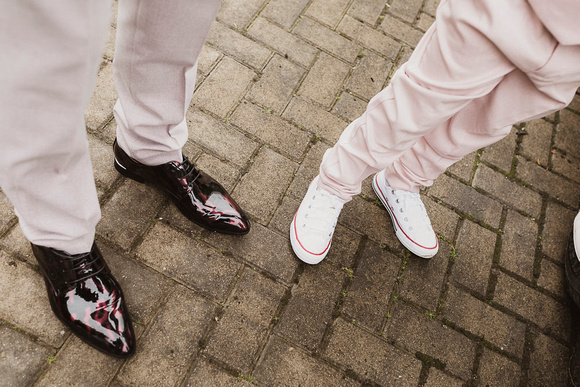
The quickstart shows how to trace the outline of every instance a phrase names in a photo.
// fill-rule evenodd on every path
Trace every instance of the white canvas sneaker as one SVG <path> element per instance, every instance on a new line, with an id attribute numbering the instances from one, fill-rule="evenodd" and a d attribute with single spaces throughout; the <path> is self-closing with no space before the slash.
<path id="1" fill-rule="evenodd" d="M 400 190 L 394 190 L 387 182 L 383 172 L 379 172 L 374 177 L 372 183 L 373 188 L 382 203 L 389 213 L 397 236 L 399 240 L 409 251 L 418 256 L 424 258 L 431 258 L 438 252 L 438 240 L 419 194 Z"/>
<path id="2" fill-rule="evenodd" d="M 290 239 L 293 250 L 297 257 L 304 262 L 310 264 L 316 264 L 322 261 L 327 254 L 330 248 L 333 234 L 339 215 L 344 204 L 344 201 L 336 196 L 316 186 L 319 179 L 318 175 L 311 183 L 305 196 L 300 206 L 295 215 L 290 227 Z"/>

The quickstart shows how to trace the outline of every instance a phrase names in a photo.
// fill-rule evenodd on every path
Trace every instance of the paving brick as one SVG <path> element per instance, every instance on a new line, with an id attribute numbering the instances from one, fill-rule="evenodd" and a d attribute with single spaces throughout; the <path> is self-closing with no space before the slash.
<path id="1" fill-rule="evenodd" d="M 423 35 L 423 32 L 414 28 L 394 17 L 390 15 L 386 15 L 381 24 L 381 29 L 387 34 L 394 37 L 411 46 L 411 47 L 415 47 Z"/>
<path id="2" fill-rule="evenodd" d="M 540 333 L 534 340 L 533 346 L 533 350 L 530 356 L 530 368 L 528 372 L 528 385 L 536 387 L 549 385 L 554 386 L 563 386 L 568 385 L 568 367 L 570 356 L 570 350 L 554 340 Z"/>
<path id="3" fill-rule="evenodd" d="M 241 387 L 245 386 L 247 387 L 251 386 L 251 383 L 241 377 L 235 377 L 216 367 L 207 361 L 202 359 L 196 366 L 186 383 L 185 386 L 190 387 L 209 387 L 220 386 Z"/>
<path id="4" fill-rule="evenodd" d="M 225 23 L 238 30 L 244 29 L 254 18 L 266 1 L 264 0 L 223 0 L 220 10 L 216 18 L 221 22 Z"/>
<path id="5" fill-rule="evenodd" d="M 92 96 L 85 112 L 85 125 L 91 130 L 95 131 L 111 117 L 113 112 L 113 108 L 117 98 L 117 94 L 114 86 L 113 77 L 112 63 L 107 63 L 98 73 L 96 86 Z"/>
<path id="6" fill-rule="evenodd" d="M 423 196 L 422 200 L 425 206 L 433 227 L 436 233 L 449 241 L 454 240 L 456 230 L 459 217 L 453 210 L 449 209 L 433 200 Z M 437 255 L 441 257 L 441 254 Z"/>
<path id="7" fill-rule="evenodd" d="M 249 36 L 271 47 L 281 55 L 303 66 L 308 67 L 315 60 L 318 50 L 299 38 L 259 16 L 251 25 L 247 32 Z"/>
<path id="8" fill-rule="evenodd" d="M 572 156 L 563 154 L 554 150 L 555 154 L 552 155 L 552 170 L 563 175 L 568 178 L 573 180 L 578 183 L 580 183 L 580 158 L 575 158 Z"/>
<path id="9" fill-rule="evenodd" d="M 254 373 L 257 382 L 264 385 L 289 386 L 354 386 L 359 384 L 352 380 L 348 379 L 326 364 L 310 356 L 302 350 L 293 346 L 286 341 L 276 336 L 272 336 L 264 349 L 264 353 Z"/>
<path id="10" fill-rule="evenodd" d="M 347 126 L 346 122 L 330 113 L 324 109 L 301 98 L 296 97 L 292 99 L 282 116 L 292 121 L 310 131 L 316 134 L 330 143 L 334 144 Z"/>
<path id="11" fill-rule="evenodd" d="M 76 337 L 74 335 L 58 353 L 55 359 L 45 371 L 36 386 L 44 386 L 48 387 L 57 386 L 106 386 L 108 381 L 113 377 L 118 369 L 121 365 L 122 361 L 114 358 L 92 348 Z"/>
<path id="12" fill-rule="evenodd" d="M 473 186 L 482 189 L 509 204 L 517 209 L 524 211 L 531 216 L 535 217 L 539 217 L 542 201 L 540 194 L 534 192 L 511 180 L 500 173 L 494 171 L 490 168 L 482 165 L 477 170 L 473 182 Z"/>
<path id="13" fill-rule="evenodd" d="M 438 387 L 442 386 L 451 387 L 461 387 L 466 386 L 464 382 L 451 376 L 450 376 L 435 368 L 430 368 L 427 381 L 424 387 Z"/>
<path id="14" fill-rule="evenodd" d="M 244 64 L 257 70 L 261 70 L 271 54 L 270 50 L 248 38 L 238 32 L 233 30 L 221 23 L 216 22 L 213 25 L 207 38 L 207 43 L 212 45 L 220 52 Z"/>
<path id="15" fill-rule="evenodd" d="M 340 318 L 335 321 L 330 339 L 324 354 L 332 361 L 340 364 L 352 370 L 363 378 L 386 385 L 417 386 L 421 365 L 420 361 L 409 354 L 368 333 L 354 325 L 345 322 Z"/>
<path id="16" fill-rule="evenodd" d="M 103 54 L 103 59 L 105 59 L 105 61 L 112 61 L 114 57 L 115 46 L 116 40 L 116 29 L 113 25 L 109 30 Z"/>
<path id="17" fill-rule="evenodd" d="M 226 125 L 222 122 L 199 110 L 194 110 L 190 109 L 187 114 L 187 119 L 189 130 L 189 138 L 200 146 L 207 149 L 212 153 L 219 158 L 230 161 L 239 166 L 245 166 L 252 155 L 259 145 L 236 130 L 231 126 Z"/>
<path id="18" fill-rule="evenodd" d="M 270 228 L 282 234 L 287 234 L 289 231 L 290 224 L 300 204 L 300 201 L 291 198 L 286 195 L 277 209 L 268 226 Z"/>
<path id="19" fill-rule="evenodd" d="M 288 30 L 293 26 L 304 10 L 310 1 L 308 0 L 297 0 L 290 2 L 283 0 L 271 0 L 269 2 L 261 13 L 262 16 L 274 22 Z"/>
<path id="20" fill-rule="evenodd" d="M 435 312 L 438 306 L 442 288 L 446 279 L 445 277 L 451 253 L 451 246 L 443 241 L 439 246 L 439 251 L 435 257 L 431 259 L 423 259 L 418 257 L 412 256 L 408 259 L 407 266 L 403 273 L 403 282 L 399 289 L 400 294 L 403 298 L 408 299 L 428 310 Z"/>
<path id="21" fill-rule="evenodd" d="M 176 279 L 188 286 L 196 289 L 221 301 L 225 299 L 230 288 L 235 280 L 237 273 L 241 266 L 239 262 L 198 241 L 193 240 L 161 223 L 157 222 L 143 243 L 136 250 L 138 259 L 142 261 L 159 272 Z"/>
<path id="22" fill-rule="evenodd" d="M 243 65 L 228 57 L 224 57 L 194 94 L 192 104 L 200 108 L 205 109 L 223 118 L 227 115 L 252 84 L 255 76 L 254 72 Z"/>
<path id="23" fill-rule="evenodd" d="M 30 242 L 25 238 L 19 225 L 17 225 L 10 230 L 0 241 L 0 246 L 7 252 L 11 255 L 20 259 L 24 260 L 33 266 L 38 266 L 37 262 L 32 253 Z"/>
<path id="24" fill-rule="evenodd" d="M 297 94 L 301 96 L 312 100 L 328 108 L 335 102 L 336 98 L 339 94 L 342 85 L 351 68 L 345 63 L 323 52 L 321 52 L 318 58 L 301 85 Z"/>
<path id="25" fill-rule="evenodd" d="M 573 156 L 576 158 L 580 158 L 580 138 L 579 134 L 580 132 L 579 115 L 567 110 L 560 111 L 560 124 L 557 126 L 555 142 L 555 146 L 568 154 Z"/>
<path id="26" fill-rule="evenodd" d="M 2 294 L 2 301 L 0 305 L 0 315 L 3 320 L 20 329 L 39 338 L 46 343 L 54 347 L 60 347 L 66 338 L 64 325 L 54 315 L 49 304 L 44 281 L 40 274 L 31 269 L 27 264 L 13 259 L 5 253 L 0 250 L 0 294 Z"/>
<path id="27" fill-rule="evenodd" d="M 491 343 L 502 350 L 521 358 L 523 351 L 526 328 L 525 324 L 506 314 L 492 307 L 486 303 L 453 286 L 450 285 L 444 306 L 442 315 L 444 319 L 452 322 L 459 327 L 476 335 Z"/>
<path id="28" fill-rule="evenodd" d="M 293 342 L 311 351 L 318 349 L 328 324 L 332 322 L 332 312 L 339 297 L 341 288 L 344 281 L 345 273 L 339 269 L 327 264 L 321 264 L 313 266 L 308 266 L 301 275 L 297 283 L 293 286 L 290 299 L 273 332 L 288 338 Z"/>
<path id="29" fill-rule="evenodd" d="M 386 318 L 387 307 L 392 294 L 399 270 L 402 262 L 400 258 L 380 248 L 376 243 L 368 242 L 361 256 L 358 266 L 343 302 L 342 312 L 356 320 L 356 323 L 378 332 L 382 329 L 382 325 Z"/>
<path id="30" fill-rule="evenodd" d="M 88 137 L 91 160 L 93 168 L 96 185 L 103 189 L 108 190 L 115 181 L 120 176 L 114 167 L 114 155 L 112 146 L 89 135 Z"/>
<path id="31" fill-rule="evenodd" d="M 480 159 L 491 164 L 508 173 L 511 171 L 516 144 L 517 136 L 513 127 L 512 130 L 508 136 L 497 142 L 485 148 Z"/>
<path id="32" fill-rule="evenodd" d="M 210 234 L 207 238 L 207 242 L 217 248 L 242 260 L 248 262 L 248 264 L 267 271 L 283 281 L 290 282 L 299 262 L 290 251 L 288 237 L 288 232 L 282 236 L 266 228 L 258 223 L 254 222 L 251 227 L 251 232 L 244 236 L 235 238 L 229 235 L 224 235 L 216 233 Z"/>
<path id="33" fill-rule="evenodd" d="M 425 13 L 420 13 L 419 19 L 418 20 L 415 26 L 418 29 L 424 32 L 426 32 L 431 26 L 434 23 L 435 19 L 431 16 Z"/>
<path id="34" fill-rule="evenodd" d="M 503 267 L 529 280 L 533 278 L 534 261 L 538 230 L 537 224 L 529 218 L 524 217 L 518 213 L 510 210 L 508 212 L 506 222 L 503 230 L 501 251 L 499 264 Z"/>
<path id="35" fill-rule="evenodd" d="M 332 113 L 335 114 L 348 121 L 353 121 L 361 116 L 365 111 L 367 106 L 367 102 L 359 97 L 354 95 L 350 92 L 344 91 L 339 97 L 339 99 L 332 110 Z"/>
<path id="36" fill-rule="evenodd" d="M 569 109 L 575 110 L 576 112 L 580 112 L 580 94 L 576 93 L 573 99 L 569 105 L 568 108 Z"/>
<path id="37" fill-rule="evenodd" d="M 470 377 L 475 353 L 475 344 L 463 335 L 438 321 L 427 317 L 424 313 L 402 303 L 398 303 L 395 311 L 386 328 L 385 334 L 388 339 L 393 341 L 396 346 L 412 353 L 420 352 L 440 361 L 445 365 L 445 369 L 462 378 L 466 379 Z"/>
<path id="38" fill-rule="evenodd" d="M 541 263 L 541 268 L 540 275 L 537 282 L 538 286 L 539 286 L 551 292 L 557 296 L 564 298 L 567 296 L 566 283 L 564 269 L 547 259 L 543 259 Z"/>
<path id="39" fill-rule="evenodd" d="M 527 123 L 525 129 L 526 135 L 521 136 L 521 143 L 520 148 L 521 154 L 534 161 L 539 160 L 540 165 L 544 166 L 548 165 L 548 161 L 550 157 L 551 146 L 553 130 L 553 124 L 544 120 L 538 119 Z"/>
<path id="40" fill-rule="evenodd" d="M 360 234 L 356 233 L 341 225 L 337 225 L 332 241 L 332 247 L 325 260 L 332 262 L 340 267 L 352 267 L 356 252 L 359 246 L 361 238 Z"/>
<path id="41" fill-rule="evenodd" d="M 350 2 L 349 0 L 313 0 L 305 13 L 305 15 L 309 16 L 331 27 L 335 27 L 339 23 L 347 9 Z"/>
<path id="42" fill-rule="evenodd" d="M 238 126 L 245 131 L 265 142 L 269 145 L 287 154 L 294 159 L 300 159 L 310 140 L 310 134 L 295 127 L 274 114 L 267 112 L 262 108 L 244 100 L 238 107 L 232 116 L 231 123 Z"/>
<path id="43" fill-rule="evenodd" d="M 347 15 L 346 15 L 339 25 L 337 30 L 368 48 L 372 49 L 392 60 L 396 58 L 399 52 L 401 45 L 392 38 L 385 35 L 369 26 L 362 23 Z"/>
<path id="44" fill-rule="evenodd" d="M 221 53 L 208 45 L 204 45 L 200 53 L 198 58 L 197 71 L 197 79 L 198 83 L 201 78 L 205 78 L 214 66 L 218 60 L 222 55 Z"/>
<path id="45" fill-rule="evenodd" d="M 456 247 L 456 257 L 453 264 L 450 278 L 455 281 L 485 296 L 488 283 L 495 248 L 496 234 L 470 221 L 465 221 L 460 230 Z"/>
<path id="46" fill-rule="evenodd" d="M 571 206 L 577 207 L 580 200 L 580 190 L 578 184 L 569 181 L 548 171 L 543 167 L 533 162 L 528 161 L 518 156 L 517 177 L 543 192 Z"/>
<path id="47" fill-rule="evenodd" d="M 538 291 L 533 289 L 514 279 L 504 274 L 500 274 L 498 280 L 495 291 L 494 302 L 506 307 L 524 318 L 536 324 L 542 329 L 549 330 L 552 334 L 567 340 L 570 330 L 570 310 L 566 307 L 550 297 Z"/>
<path id="48" fill-rule="evenodd" d="M 354 18 L 362 21 L 373 26 L 379 18 L 387 2 L 386 0 L 369 0 L 365 1 L 354 1 L 348 11 L 348 14 Z"/>
<path id="49" fill-rule="evenodd" d="M 386 80 L 392 66 L 392 62 L 377 55 L 370 51 L 366 51 L 360 61 L 354 69 L 347 83 L 347 88 L 356 94 L 370 100 L 372 98 L 382 89 L 382 86 Z"/>
<path id="50" fill-rule="evenodd" d="M 246 269 L 226 305 L 224 314 L 219 320 L 216 328 L 209 340 L 206 350 L 208 354 L 219 358 L 230 366 L 246 374 L 253 364 L 261 347 L 265 341 L 269 325 L 284 294 L 285 289 L 281 286 L 250 269 Z"/>
<path id="51" fill-rule="evenodd" d="M 427 0 L 424 5 L 423 8 L 423 12 L 425 12 L 432 16 L 435 16 L 436 10 L 441 0 Z M 402 1 L 400 0 L 399 0 L 397 1 Z"/>
<path id="52" fill-rule="evenodd" d="M 14 210 L 12 205 L 5 194 L 0 189 L 0 232 L 2 232 L 14 221 L 16 217 L 14 213 Z"/>
<path id="53" fill-rule="evenodd" d="M 577 215 L 577 212 L 569 210 L 555 203 L 548 203 L 546 210 L 545 224 L 542 236 L 542 251 L 553 259 L 559 262 L 563 262 L 563 255 L 572 229 L 574 217 Z"/>
<path id="54" fill-rule="evenodd" d="M 215 306 L 198 296 L 182 287 L 178 286 L 163 305 L 158 315 L 146 333 L 140 339 L 136 354 L 127 362 L 117 377 L 120 382 L 127 386 L 146 386 L 175 385 L 186 373 L 190 362 L 195 355 L 199 347 L 199 342 L 207 328 L 208 323 L 215 317 Z"/>
<path id="55" fill-rule="evenodd" d="M 228 163 L 222 161 L 211 155 L 203 153 L 195 162 L 197 167 L 215 179 L 228 191 L 232 190 L 240 176 L 240 170 L 236 167 Z"/>
<path id="56" fill-rule="evenodd" d="M 254 85 L 248 94 L 247 99 L 260 105 L 268 108 L 277 113 L 281 113 L 289 102 L 295 89 L 302 78 L 304 74 L 304 70 L 297 65 L 276 54 L 270 61 L 264 70 L 262 76 Z"/>
<path id="57" fill-rule="evenodd" d="M 463 180 L 470 182 L 473 176 L 474 172 L 474 165 L 475 167 L 477 152 L 473 152 L 463 157 L 460 161 L 459 161 L 449 167 L 447 171 Z"/>
<path id="58" fill-rule="evenodd" d="M 480 383 L 487 386 L 511 386 L 515 387 L 520 385 L 520 377 L 521 371 L 519 365 L 511 360 L 496 353 L 489 350 L 485 349 L 480 361 L 480 365 L 478 374 Z"/>
<path id="59" fill-rule="evenodd" d="M 486 196 L 481 194 L 472 188 L 461 183 L 456 180 L 445 175 L 441 175 L 429 190 L 429 194 L 435 197 L 469 215 L 494 227 L 499 227 L 502 210 L 501 204 Z"/>
<path id="60" fill-rule="evenodd" d="M 165 200 L 157 189 L 147 185 L 138 183 L 132 180 L 126 178 L 120 188 L 115 192 L 111 198 L 102 208 L 102 218 L 100 222 L 97 226 L 97 235 L 114 242 L 122 248 L 127 250 L 132 248 L 138 239 L 150 226 L 158 211 L 161 204 Z"/>
<path id="61" fill-rule="evenodd" d="M 319 173 L 319 167 L 323 156 L 328 147 L 328 146 L 321 142 L 316 142 L 308 152 L 297 171 L 291 184 L 288 190 L 288 193 L 294 196 L 301 201 L 308 189 L 308 187 L 311 182 Z"/>
<path id="62" fill-rule="evenodd" d="M 356 60 L 358 54 L 361 49 L 357 44 L 346 38 L 334 31 L 309 18 L 301 18 L 299 22 L 293 30 L 293 33 L 307 41 L 313 45 L 327 51 L 333 55 L 352 63 Z"/>
<path id="63" fill-rule="evenodd" d="M 423 0 L 393 0 L 389 8 L 389 13 L 397 16 L 409 23 L 415 22 L 417 16 L 423 4 Z"/>

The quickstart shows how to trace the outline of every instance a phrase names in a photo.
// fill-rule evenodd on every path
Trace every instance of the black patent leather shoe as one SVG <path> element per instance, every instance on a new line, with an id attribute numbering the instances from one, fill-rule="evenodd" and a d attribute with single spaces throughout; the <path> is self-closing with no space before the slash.
<path id="1" fill-rule="evenodd" d="M 578 256 L 576 252 L 574 240 L 574 230 L 569 239 L 564 259 L 565 263 L 565 268 L 566 280 L 569 294 L 576 305 L 580 308 L 580 261 L 578 260 Z"/>
<path id="2" fill-rule="evenodd" d="M 89 253 L 70 255 L 58 250 L 32 244 L 33 252 L 39 264 L 44 277 L 50 304 L 55 315 L 80 338 L 93 347 L 109 355 L 121 358 L 131 357 L 135 351 L 135 338 L 134 333 L 121 288 L 112 275 L 95 243 Z"/>
<path id="3" fill-rule="evenodd" d="M 248 233 L 250 228 L 250 222 L 233 199 L 220 184 L 208 175 L 198 169 L 184 156 L 181 163 L 175 161 L 155 166 L 147 166 L 130 157 L 118 145 L 115 140 L 114 146 L 115 161 L 114 165 L 118 172 L 127 177 L 142 183 L 150 183 L 165 192 L 175 204 L 184 216 L 195 223 L 209 230 L 227 234 L 236 234 L 240 235 Z"/>

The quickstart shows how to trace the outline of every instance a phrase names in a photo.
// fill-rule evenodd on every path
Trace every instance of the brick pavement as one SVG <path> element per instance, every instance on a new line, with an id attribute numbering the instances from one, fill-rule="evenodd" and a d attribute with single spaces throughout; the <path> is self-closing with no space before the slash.
<path id="1" fill-rule="evenodd" d="M 191 131 L 186 153 L 228 188 L 254 221 L 251 233 L 243 238 L 213 234 L 186 222 L 172 205 L 154 190 L 119 176 L 112 166 L 115 125 L 111 112 L 116 96 L 112 80 L 115 22 L 114 17 L 95 92 L 85 118 L 103 216 L 97 230 L 99 244 L 125 291 L 139 337 L 137 356 L 125 362 L 104 356 L 76 339 L 51 313 L 41 277 L 9 203 L 0 191 L 0 384 L 4 386 L 190 386 L 243 385 L 334 386 L 381 385 L 428 386 L 560 386 L 568 384 L 568 361 L 573 351 L 572 308 L 564 290 L 562 254 L 580 198 L 580 94 L 568 109 L 517 128 L 504 141 L 465 157 L 422 194 L 442 243 L 439 255 L 429 262 L 409 255 L 395 239 L 387 213 L 380 207 L 366 180 L 361 194 L 345 207 L 339 222 L 331 254 L 322 264 L 308 268 L 292 256 L 288 236 L 288 224 L 318 166 L 324 151 L 334 143 L 346 125 L 363 111 L 370 98 L 386 84 L 390 75 L 406 58 L 433 20 L 437 0 L 258 0 L 225 0 L 199 61 L 197 92 L 187 116 Z"/>

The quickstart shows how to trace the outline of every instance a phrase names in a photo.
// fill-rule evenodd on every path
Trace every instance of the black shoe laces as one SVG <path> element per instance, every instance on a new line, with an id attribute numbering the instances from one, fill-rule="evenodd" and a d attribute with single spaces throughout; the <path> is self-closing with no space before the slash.
<path id="1" fill-rule="evenodd" d="M 72 263 L 71 267 L 61 269 L 63 273 L 72 273 L 75 279 L 71 280 L 65 280 L 64 283 L 70 285 L 83 281 L 100 273 L 105 267 L 103 264 L 99 269 L 96 269 L 92 266 L 100 259 L 96 253 L 91 260 L 91 252 L 74 255 L 66 255 L 55 250 L 54 253 L 65 260 Z"/>
<path id="2" fill-rule="evenodd" d="M 180 163 L 176 162 L 172 162 L 168 164 L 171 168 L 170 169 L 172 172 L 178 179 L 183 180 L 188 184 L 193 182 L 197 180 L 201 174 L 200 170 L 196 168 L 194 164 L 190 162 L 186 156 L 183 156 L 183 161 Z"/>

